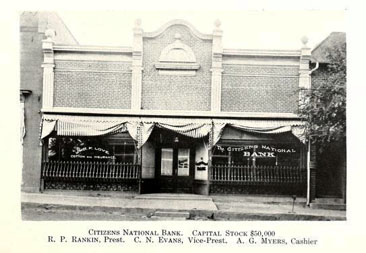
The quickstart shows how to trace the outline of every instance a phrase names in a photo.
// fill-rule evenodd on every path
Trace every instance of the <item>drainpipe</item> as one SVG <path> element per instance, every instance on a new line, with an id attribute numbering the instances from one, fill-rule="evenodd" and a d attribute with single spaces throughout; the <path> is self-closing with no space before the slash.
<path id="1" fill-rule="evenodd" d="M 310 168 L 310 150 L 311 146 L 310 137 L 308 141 L 307 154 L 307 164 L 306 162 L 307 170 L 307 200 L 306 205 L 309 206 L 310 204 L 311 198 L 310 193 L 311 195 L 310 189 L 311 191 L 311 184 L 310 175 L 311 177 Z M 316 66 L 312 69 L 309 72 L 310 79 L 312 73 L 319 68 L 319 63 L 320 62 L 316 61 Z M 310 82 L 310 90 L 311 88 L 311 80 Z"/>
<path id="2" fill-rule="evenodd" d="M 310 75 L 316 70 L 319 68 L 319 63 L 320 62 L 316 61 L 316 66 L 312 69 L 309 71 L 309 75 Z"/>

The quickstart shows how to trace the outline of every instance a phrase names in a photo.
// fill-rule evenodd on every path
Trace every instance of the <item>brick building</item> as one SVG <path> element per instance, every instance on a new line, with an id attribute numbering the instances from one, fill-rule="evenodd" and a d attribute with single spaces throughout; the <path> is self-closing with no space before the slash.
<path id="1" fill-rule="evenodd" d="M 305 43 L 300 50 L 260 50 L 226 49 L 222 48 L 222 32 L 220 22 L 216 22 L 212 34 L 202 34 L 186 21 L 175 19 L 153 32 L 144 32 L 138 20 L 133 29 L 133 45 L 128 47 L 79 46 L 74 39 L 67 43 L 59 43 L 53 29 L 47 30 L 41 44 L 36 51 L 42 59 L 34 67 L 43 66 L 41 114 L 32 120 L 41 124 L 41 145 L 25 147 L 23 178 L 25 184 L 32 185 L 33 189 L 102 189 L 141 192 L 180 192 L 201 194 L 220 193 L 260 193 L 310 196 L 311 185 L 309 152 L 303 132 L 303 123 L 296 113 L 299 99 L 299 88 L 310 88 L 310 74 L 309 63 L 312 53 Z M 37 154 L 33 167 L 26 166 L 27 152 Z M 38 79 L 36 91 L 41 92 Z M 40 132 L 33 129 L 33 134 Z"/>
<path id="2" fill-rule="evenodd" d="M 41 66 L 43 62 L 42 41 L 44 38 L 47 27 L 52 27 L 55 31 L 54 42 L 60 44 L 78 44 L 70 32 L 56 13 L 50 12 L 23 12 L 20 16 L 20 76 L 21 134 L 21 142 L 23 151 L 22 158 L 23 162 L 22 181 L 22 191 L 39 191 L 39 184 L 42 149 L 40 145 L 39 132 L 41 117 L 40 111 L 42 106 L 43 71 Z"/>

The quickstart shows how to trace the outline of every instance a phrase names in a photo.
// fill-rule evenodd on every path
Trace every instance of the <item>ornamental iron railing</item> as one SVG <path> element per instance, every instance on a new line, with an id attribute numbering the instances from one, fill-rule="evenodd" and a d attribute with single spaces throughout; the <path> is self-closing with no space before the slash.
<path id="1" fill-rule="evenodd" d="M 233 182 L 255 184 L 255 183 L 272 184 L 300 184 L 306 182 L 306 169 L 300 168 L 296 166 L 253 166 L 231 165 L 213 165 L 210 169 L 210 181 L 215 182 Z"/>
<path id="2" fill-rule="evenodd" d="M 65 180 L 69 179 L 74 180 L 88 180 L 92 179 L 99 180 L 116 180 L 135 179 L 139 179 L 140 177 L 141 166 L 139 164 L 123 163 L 113 163 L 115 164 L 99 162 L 63 161 L 48 161 L 42 163 L 42 167 L 41 178 L 45 180 L 60 179 Z"/>

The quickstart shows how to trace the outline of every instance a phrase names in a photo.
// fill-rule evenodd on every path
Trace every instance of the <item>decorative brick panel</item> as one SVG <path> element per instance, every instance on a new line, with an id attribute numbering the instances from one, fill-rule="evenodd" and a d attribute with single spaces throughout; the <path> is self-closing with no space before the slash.
<path id="1" fill-rule="evenodd" d="M 61 107 L 95 108 L 118 109 L 129 109 L 131 102 L 131 74 L 129 71 L 130 64 L 126 63 L 104 62 L 64 61 L 56 61 L 55 77 L 54 100 L 54 107 Z"/>
<path id="2" fill-rule="evenodd" d="M 211 59 L 212 41 L 202 40 L 194 36 L 186 26 L 182 25 L 173 25 L 166 29 L 162 34 L 155 38 L 144 38 L 143 70 L 142 105 L 142 109 L 165 110 L 187 110 L 210 111 L 211 89 Z M 180 33 L 182 42 L 192 49 L 196 57 L 197 62 L 200 66 L 195 76 L 165 75 L 160 75 L 154 66 L 159 60 L 160 54 L 165 47 L 175 41 L 174 34 Z"/>
<path id="3" fill-rule="evenodd" d="M 128 72 L 130 71 L 131 63 L 125 62 L 118 62 L 96 61 L 75 61 L 69 60 L 71 61 L 63 60 L 56 60 L 55 63 L 55 68 L 56 70 L 61 69 L 78 70 L 95 71 L 113 71 L 124 72 Z"/>
<path id="4" fill-rule="evenodd" d="M 222 87 L 222 111 L 237 112 L 267 112 L 290 113 L 296 112 L 297 108 L 298 96 L 297 92 L 298 88 L 299 78 L 295 75 L 297 68 L 286 68 L 249 66 L 233 66 L 227 67 L 227 64 L 224 68 L 223 82 Z M 241 71 L 236 73 L 233 71 Z"/>
<path id="5" fill-rule="evenodd" d="M 294 76 L 298 76 L 299 72 L 299 68 L 298 67 L 290 66 L 279 66 L 257 65 L 246 65 L 242 64 L 238 65 L 230 64 L 223 64 L 225 72 L 225 74 L 230 74 L 251 75 L 273 75 Z"/>

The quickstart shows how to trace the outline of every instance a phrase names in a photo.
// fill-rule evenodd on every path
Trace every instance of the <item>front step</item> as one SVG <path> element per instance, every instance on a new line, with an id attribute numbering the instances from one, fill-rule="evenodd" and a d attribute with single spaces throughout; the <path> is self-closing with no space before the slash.
<path id="1" fill-rule="evenodd" d="M 152 217 L 151 215 L 151 219 L 160 220 L 185 220 L 189 218 L 190 217 L 190 213 L 189 212 L 175 211 L 156 211 Z"/>
<path id="2" fill-rule="evenodd" d="M 334 210 L 338 210 L 345 211 L 346 209 L 346 203 L 345 205 L 343 199 L 339 198 L 316 198 L 311 204 L 310 202 L 310 207 L 314 209 L 319 209 Z"/>
<path id="3" fill-rule="evenodd" d="M 189 194 L 163 194 L 159 193 L 157 194 L 144 194 L 138 195 L 133 198 L 138 199 L 157 200 L 185 200 L 204 201 L 212 201 L 212 198 L 203 195 Z"/>

